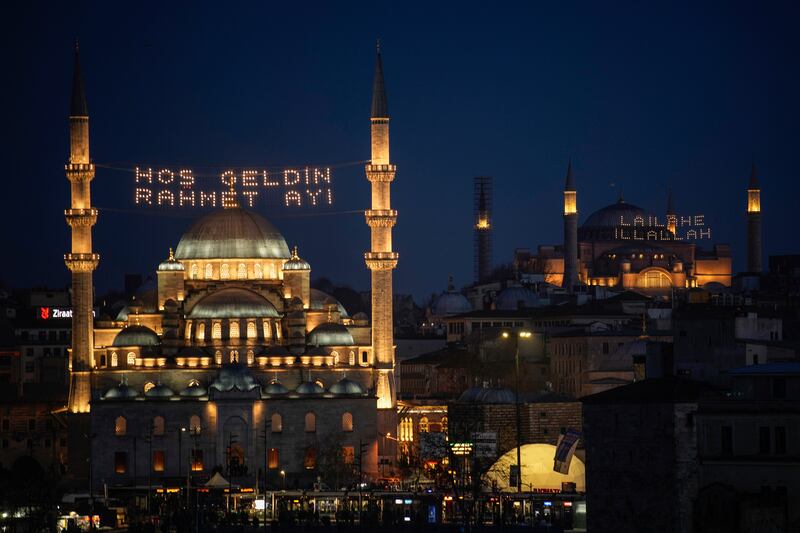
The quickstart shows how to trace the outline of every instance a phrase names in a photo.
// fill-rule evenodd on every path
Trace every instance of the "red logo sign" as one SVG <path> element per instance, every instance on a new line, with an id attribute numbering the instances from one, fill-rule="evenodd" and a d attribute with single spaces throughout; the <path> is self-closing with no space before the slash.
<path id="1" fill-rule="evenodd" d="M 41 307 L 40 310 L 40 318 L 45 320 L 50 318 L 50 308 L 48 307 Z"/>

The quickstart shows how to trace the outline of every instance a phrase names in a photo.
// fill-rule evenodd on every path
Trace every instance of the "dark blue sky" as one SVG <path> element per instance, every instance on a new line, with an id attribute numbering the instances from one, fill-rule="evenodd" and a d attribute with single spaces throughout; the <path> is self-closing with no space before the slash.
<path id="1" fill-rule="evenodd" d="M 459 285 L 472 281 L 471 179 L 484 173 L 495 177 L 495 262 L 510 261 L 514 248 L 557 242 L 561 239 L 560 193 L 568 157 L 573 157 L 581 217 L 615 200 L 621 187 L 628 201 L 662 213 L 668 184 L 674 186 L 678 211 L 705 214 L 717 241 L 733 244 L 737 268 L 743 267 L 745 188 L 753 155 L 761 173 L 766 255 L 799 251 L 791 212 L 795 209 L 800 85 L 798 7 L 793 2 L 637 3 L 384 3 L 132 3 L 20 2 L 5 9 L 2 23 L 4 131 L 1 147 L 4 164 L 3 259 L 0 277 L 7 284 L 65 286 L 69 278 L 61 257 L 70 245 L 62 210 L 69 204 L 68 185 L 62 170 L 68 151 L 66 123 L 74 37 L 79 37 L 91 119 L 92 155 L 96 162 L 183 162 L 195 166 L 218 164 L 247 166 L 358 161 L 369 158 L 368 118 L 376 36 L 382 40 L 392 122 L 392 158 L 399 168 L 391 202 L 400 211 L 394 246 L 401 253 L 395 291 L 421 297 L 444 288 L 451 272 Z M 131 175 L 100 169 L 93 185 L 93 203 L 103 210 L 95 233 L 95 249 L 103 256 L 95 279 L 99 291 L 121 285 L 124 272 L 151 272 L 198 212 L 133 212 Z M 261 208 L 312 265 L 313 274 L 367 289 L 369 276 L 361 258 L 370 241 L 363 216 L 353 214 L 295 217 Z M 336 212 L 362 209 L 369 204 L 369 187 L 359 166 L 335 170 Z"/>

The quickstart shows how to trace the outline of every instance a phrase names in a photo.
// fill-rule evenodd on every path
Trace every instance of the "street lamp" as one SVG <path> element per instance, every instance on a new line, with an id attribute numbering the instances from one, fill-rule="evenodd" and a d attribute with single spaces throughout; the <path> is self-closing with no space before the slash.
<path id="1" fill-rule="evenodd" d="M 285 491 L 286 487 L 286 474 L 285 470 L 281 470 L 280 473 L 280 475 L 282 479 L 283 490 Z"/>
<path id="2" fill-rule="evenodd" d="M 522 493 L 522 476 L 521 453 L 521 419 L 519 395 L 519 339 L 530 339 L 533 335 L 531 331 L 521 330 L 514 336 L 516 340 L 515 347 L 515 403 L 516 425 L 516 441 L 517 463 L 517 492 Z M 502 331 L 502 339 L 509 339 L 512 335 L 507 331 Z"/>

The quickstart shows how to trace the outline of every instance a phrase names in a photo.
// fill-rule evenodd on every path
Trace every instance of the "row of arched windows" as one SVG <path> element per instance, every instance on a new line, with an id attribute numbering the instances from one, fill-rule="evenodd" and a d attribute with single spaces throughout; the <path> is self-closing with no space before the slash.
<path id="1" fill-rule="evenodd" d="M 350 432 L 354 431 L 354 419 L 352 413 L 346 412 L 341 415 L 341 431 L 346 432 Z M 305 432 L 316 432 L 316 414 L 313 412 L 307 412 L 304 417 L 304 428 Z M 271 431 L 274 433 L 281 433 L 283 430 L 283 416 L 279 413 L 273 413 L 271 417 Z"/>
<path id="2" fill-rule="evenodd" d="M 225 263 L 218 265 L 211 263 L 202 264 L 194 263 L 190 264 L 189 269 L 189 275 L 190 279 L 264 279 L 279 279 L 281 275 L 281 270 L 279 264 L 272 262 L 265 265 L 258 263 L 254 263 L 251 270 L 246 263 L 231 264 Z"/>
<path id="3" fill-rule="evenodd" d="M 99 366 L 103 368 L 110 364 L 111 367 L 118 367 L 120 363 L 120 358 L 119 354 L 114 350 L 110 355 L 110 361 L 106 360 L 106 355 L 101 354 L 99 360 Z M 136 362 L 136 354 L 133 352 L 128 352 L 125 359 L 128 366 L 135 366 Z"/>
<path id="4" fill-rule="evenodd" d="M 152 436 L 164 436 L 166 431 L 165 419 L 163 416 L 157 415 L 152 420 L 150 431 Z M 181 427 L 178 431 L 188 431 L 192 434 L 199 434 L 201 431 L 201 418 L 197 415 L 192 415 L 189 419 L 189 423 L 188 427 Z M 115 419 L 114 426 L 114 432 L 115 436 L 123 436 L 127 435 L 127 418 L 121 414 Z"/>
<path id="5" fill-rule="evenodd" d="M 225 320 L 197 321 L 187 320 L 184 335 L 186 340 L 194 339 L 198 341 L 232 339 L 257 339 L 261 338 L 268 340 L 273 338 L 280 339 L 281 335 L 280 327 L 269 320 L 261 320 L 261 324 L 255 319 L 227 319 Z"/>

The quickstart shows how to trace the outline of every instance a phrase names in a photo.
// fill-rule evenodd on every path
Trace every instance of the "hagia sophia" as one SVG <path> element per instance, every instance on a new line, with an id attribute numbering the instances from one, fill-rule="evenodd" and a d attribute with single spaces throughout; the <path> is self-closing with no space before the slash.
<path id="1" fill-rule="evenodd" d="M 372 207 L 364 213 L 372 232 L 371 247 L 364 257 L 372 279 L 371 319 L 362 313 L 351 317 L 336 299 L 310 287 L 311 265 L 300 257 L 297 245 L 291 249 L 280 231 L 265 218 L 236 204 L 207 214 L 190 226 L 157 269 L 157 283 L 145 284 L 113 320 L 92 320 L 92 273 L 100 259 L 92 249 L 91 234 L 99 212 L 91 206 L 90 183 L 96 171 L 89 156 L 88 110 L 76 48 L 70 120 L 71 150 L 66 172 L 72 189 L 72 205 L 65 213 L 72 232 L 72 251 L 64 257 L 72 275 L 74 302 L 69 408 L 77 428 L 90 424 L 92 437 L 82 452 L 92 455 L 91 481 L 115 487 L 133 486 L 150 472 L 173 479 L 191 471 L 205 475 L 220 466 L 240 483 L 254 486 L 259 469 L 268 463 L 267 484 L 281 481 L 291 487 L 310 488 L 322 469 L 357 463 L 364 474 L 375 475 L 380 458 L 393 455 L 393 440 L 380 437 L 396 432 L 395 369 L 392 318 L 392 271 L 399 257 L 392 249 L 391 233 L 398 213 L 390 206 L 390 186 L 396 171 L 389 158 L 389 116 L 379 49 L 377 55 L 371 115 L 372 155 L 365 172 L 372 188 Z"/>

